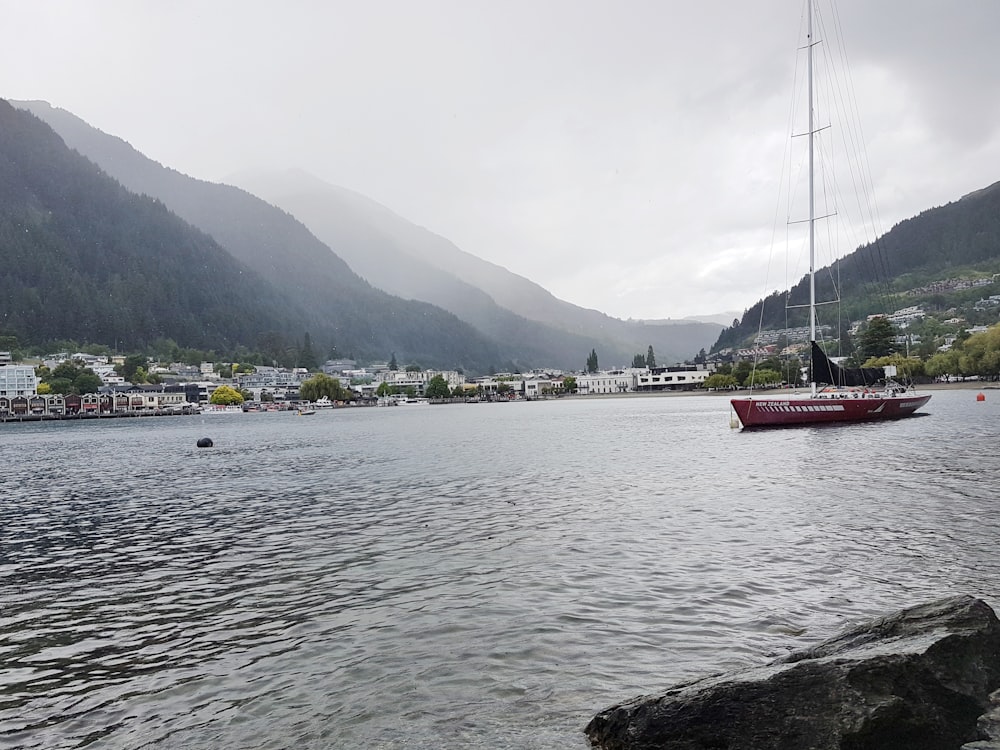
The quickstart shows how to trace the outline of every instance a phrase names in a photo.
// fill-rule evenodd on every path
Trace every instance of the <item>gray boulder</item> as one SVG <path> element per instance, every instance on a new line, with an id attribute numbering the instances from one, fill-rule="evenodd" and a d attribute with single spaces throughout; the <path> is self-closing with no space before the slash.
<path id="1" fill-rule="evenodd" d="M 594 745 L 610 750 L 958 750 L 967 742 L 971 748 L 994 748 L 988 716 L 977 725 L 977 719 L 991 709 L 991 692 L 1000 686 L 1000 622 L 987 604 L 970 596 L 956 596 L 918 606 L 855 627 L 810 649 L 794 653 L 765 666 L 709 677 L 674 687 L 660 695 L 642 696 L 599 712 L 584 729 Z"/>

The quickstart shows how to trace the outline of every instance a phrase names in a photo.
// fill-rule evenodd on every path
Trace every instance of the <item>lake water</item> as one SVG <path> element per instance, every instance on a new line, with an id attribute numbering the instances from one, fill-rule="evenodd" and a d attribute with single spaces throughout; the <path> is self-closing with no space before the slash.
<path id="1" fill-rule="evenodd" d="M 708 395 L 322 411 L 306 418 L 287 413 L 0 425 L 0 748 L 54 748 L 587 748 L 582 726 L 606 705 L 708 672 L 754 664 L 831 635 L 857 619 L 962 591 L 994 604 L 1000 582 L 1000 513 L 996 513 L 1000 391 L 938 391 L 921 417 L 891 423 L 742 433 L 730 428 L 728 400 Z M 194 447 L 202 435 L 215 440 L 212 450 Z"/>

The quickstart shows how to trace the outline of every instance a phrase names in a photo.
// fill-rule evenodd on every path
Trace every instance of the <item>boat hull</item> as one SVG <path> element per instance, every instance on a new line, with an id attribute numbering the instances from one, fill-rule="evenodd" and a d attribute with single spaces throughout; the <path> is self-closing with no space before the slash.
<path id="1" fill-rule="evenodd" d="M 780 397 L 752 397 L 732 399 L 731 404 L 744 428 L 792 426 L 814 424 L 866 422 L 904 418 L 912 415 L 930 400 L 931 395 L 906 395 L 886 396 L 866 395 L 858 398 Z"/>

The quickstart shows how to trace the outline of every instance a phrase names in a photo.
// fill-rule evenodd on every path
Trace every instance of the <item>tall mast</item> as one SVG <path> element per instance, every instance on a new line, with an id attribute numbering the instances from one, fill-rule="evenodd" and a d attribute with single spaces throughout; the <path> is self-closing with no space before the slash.
<path id="1" fill-rule="evenodd" d="M 808 82 L 808 151 L 809 173 L 809 217 L 808 221 L 809 233 L 809 276 L 810 298 L 809 310 L 810 338 L 811 343 L 816 343 L 816 302 L 815 279 L 815 247 L 814 170 L 814 121 L 813 98 L 813 0 L 807 0 L 808 12 L 807 40 Z M 812 371 L 811 394 L 816 395 L 815 372 Z"/>

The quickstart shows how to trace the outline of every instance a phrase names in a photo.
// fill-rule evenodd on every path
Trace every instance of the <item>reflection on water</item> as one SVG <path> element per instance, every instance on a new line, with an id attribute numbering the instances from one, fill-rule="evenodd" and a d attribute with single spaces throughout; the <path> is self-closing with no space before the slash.
<path id="1" fill-rule="evenodd" d="M 706 396 L 330 411 L 304 421 L 282 414 L 2 426 L 5 471 L 0 481 L 0 747 L 176 747 L 585 748 L 582 725 L 608 703 L 710 671 L 754 663 L 828 635 L 856 618 L 962 590 L 988 599 L 1000 580 L 994 550 L 999 532 L 989 479 L 998 468 L 996 405 L 960 391 L 935 393 L 926 418 L 883 424 L 741 433 L 729 429 L 728 401 Z M 194 447 L 203 434 L 213 437 L 215 449 Z"/>

